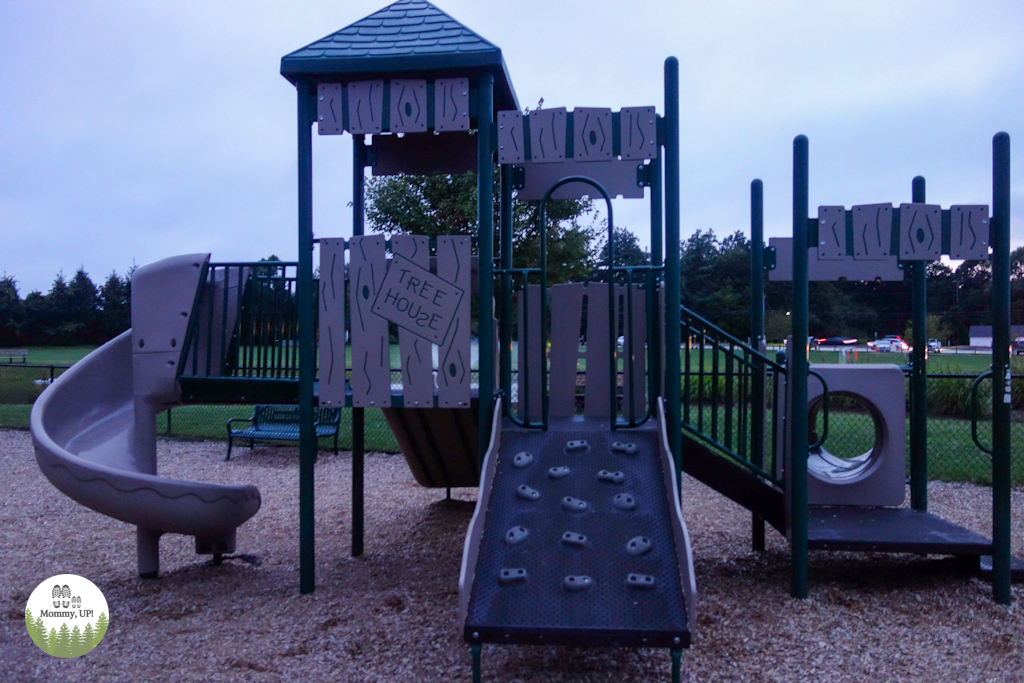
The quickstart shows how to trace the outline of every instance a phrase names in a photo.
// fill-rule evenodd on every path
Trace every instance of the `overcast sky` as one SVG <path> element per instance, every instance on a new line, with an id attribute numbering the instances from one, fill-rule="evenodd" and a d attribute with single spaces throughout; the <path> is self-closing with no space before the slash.
<path id="1" fill-rule="evenodd" d="M 654 104 L 663 112 L 662 67 L 665 56 L 678 56 L 681 70 L 682 228 L 684 238 L 697 229 L 714 228 L 719 235 L 749 228 L 749 183 L 756 176 L 765 181 L 767 235 L 790 233 L 791 140 L 800 133 L 810 136 L 812 215 L 818 205 L 909 201 L 912 176 L 925 175 L 930 203 L 991 203 L 991 137 L 1006 130 L 1016 144 L 1012 193 L 1014 245 L 1024 242 L 1024 8 L 1022 1 L 715 1 L 438 0 L 439 7 L 502 49 L 521 105 L 613 107 Z M 279 74 L 280 57 L 382 8 L 383 0 L 293 0 L 270 2 L 95 0 L 2 0 L 0 15 L 0 270 L 17 278 L 23 296 L 33 289 L 48 291 L 58 270 L 69 276 L 82 265 L 99 285 L 109 273 L 175 254 L 210 251 L 215 261 L 252 260 L 274 253 L 285 259 L 296 259 L 295 91 Z M 315 138 L 315 230 L 318 236 L 349 235 L 350 138 Z M 619 200 L 616 218 L 646 239 L 647 202 Z"/>

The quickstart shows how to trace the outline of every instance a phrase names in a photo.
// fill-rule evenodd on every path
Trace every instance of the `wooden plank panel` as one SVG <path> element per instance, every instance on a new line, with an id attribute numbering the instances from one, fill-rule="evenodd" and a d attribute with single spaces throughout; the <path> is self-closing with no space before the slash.
<path id="1" fill-rule="evenodd" d="M 405 407 L 433 407 L 434 387 L 432 352 L 433 344 L 403 327 L 399 327 L 399 346 L 402 375 L 402 390 Z M 426 236 L 412 235 L 394 235 L 392 239 L 392 252 L 404 257 L 425 269 L 429 268 L 429 240 Z"/>
<path id="2" fill-rule="evenodd" d="M 584 414 L 588 417 L 610 417 L 613 407 L 610 402 L 610 383 L 616 380 L 610 376 L 609 353 L 609 331 L 608 306 L 609 286 L 605 283 L 590 282 L 587 287 L 587 324 L 585 357 L 586 361 L 586 377 Z"/>
<path id="3" fill-rule="evenodd" d="M 518 372 L 517 377 L 518 393 L 517 397 L 519 417 L 530 421 L 539 421 L 542 417 L 541 350 L 540 285 L 528 285 L 525 298 L 523 290 L 518 293 L 517 302 L 518 338 Z M 529 414 L 525 413 L 527 395 L 529 406 Z"/>
<path id="4" fill-rule="evenodd" d="M 470 381 L 471 377 L 470 340 L 471 245 L 469 236 L 456 235 L 452 236 L 441 236 L 437 238 L 437 276 L 462 290 L 463 294 L 444 343 L 440 347 L 437 379 L 439 402 L 439 407 L 458 408 L 468 408 L 470 404 Z"/>
<path id="5" fill-rule="evenodd" d="M 628 295 L 632 301 L 632 325 L 629 324 L 628 310 L 625 306 L 626 288 L 621 286 L 617 289 L 623 290 L 619 300 L 623 318 L 624 335 L 623 354 L 624 359 L 623 392 L 623 414 L 629 420 L 636 420 L 643 416 L 647 405 L 646 345 L 647 341 L 646 308 L 646 291 L 635 284 L 628 288 Z M 626 356 L 631 338 L 633 346 L 633 354 L 631 358 Z M 630 382 L 634 382 L 633 391 L 635 403 L 630 398 Z"/>
<path id="6" fill-rule="evenodd" d="M 390 407 L 390 353 L 387 321 L 372 312 L 372 307 L 385 275 L 385 240 L 383 235 L 353 237 L 350 241 L 350 300 L 352 363 L 351 385 L 352 389 L 352 404 L 356 407 Z"/>
<path id="7" fill-rule="evenodd" d="M 319 315 L 319 400 L 322 407 L 343 407 L 345 403 L 346 382 L 345 331 L 345 240 L 338 238 L 325 238 L 320 240 Z"/>
<path id="8" fill-rule="evenodd" d="M 550 373 L 549 377 L 550 391 L 550 416 L 556 418 L 573 416 L 575 411 L 575 396 L 584 287 L 582 283 L 556 285 L 550 288 L 552 310 L 558 313 L 551 318 Z"/>

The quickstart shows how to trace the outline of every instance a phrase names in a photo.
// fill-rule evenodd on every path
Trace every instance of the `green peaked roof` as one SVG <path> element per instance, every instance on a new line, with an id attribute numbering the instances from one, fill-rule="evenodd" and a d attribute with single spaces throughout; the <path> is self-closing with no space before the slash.
<path id="1" fill-rule="evenodd" d="M 423 77 L 449 75 L 469 75 L 490 72 L 495 76 L 495 110 L 519 108 L 500 49 L 426 0 L 399 0 L 373 14 L 285 56 L 281 59 L 281 74 L 293 83 L 305 77 L 324 81 L 333 77 L 386 77 L 417 74 Z"/>

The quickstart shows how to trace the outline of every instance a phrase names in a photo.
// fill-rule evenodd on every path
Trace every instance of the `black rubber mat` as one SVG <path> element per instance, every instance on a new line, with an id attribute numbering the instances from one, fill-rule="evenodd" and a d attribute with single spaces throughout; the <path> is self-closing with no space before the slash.
<path id="1" fill-rule="evenodd" d="M 686 606 L 662 470 L 657 451 L 657 432 L 649 429 L 623 431 L 506 431 L 501 436 L 501 457 L 497 467 L 469 607 L 465 636 L 468 642 L 486 642 L 683 647 L 690 645 Z M 612 442 L 635 444 L 635 453 L 611 451 Z M 566 451 L 567 443 L 586 440 L 587 447 L 577 452 Z M 561 476 L 550 468 L 570 468 Z"/>
<path id="2" fill-rule="evenodd" d="M 956 555 L 991 555 L 991 540 L 930 513 L 917 511 L 909 508 L 870 508 L 827 506 L 810 506 L 808 522 L 808 547 L 812 550 L 903 552 Z"/>

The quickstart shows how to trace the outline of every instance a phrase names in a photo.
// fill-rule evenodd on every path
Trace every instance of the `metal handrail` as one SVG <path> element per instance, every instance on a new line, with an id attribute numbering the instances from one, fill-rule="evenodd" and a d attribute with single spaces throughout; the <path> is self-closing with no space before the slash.
<path id="1" fill-rule="evenodd" d="M 985 446 L 980 442 L 977 431 L 979 414 L 977 397 L 980 384 L 983 380 L 993 377 L 993 371 L 989 370 L 977 376 L 972 383 L 971 390 L 971 431 L 972 439 L 979 449 L 990 456 L 994 454 L 993 449 Z"/>
<path id="2" fill-rule="evenodd" d="M 815 443 L 808 446 L 809 450 L 818 449 L 822 447 L 826 440 L 828 435 L 829 415 L 829 389 L 826 381 L 822 375 L 815 371 L 809 369 L 807 374 L 815 376 L 821 382 L 823 390 L 821 398 L 822 402 L 823 429 L 820 437 Z"/>

